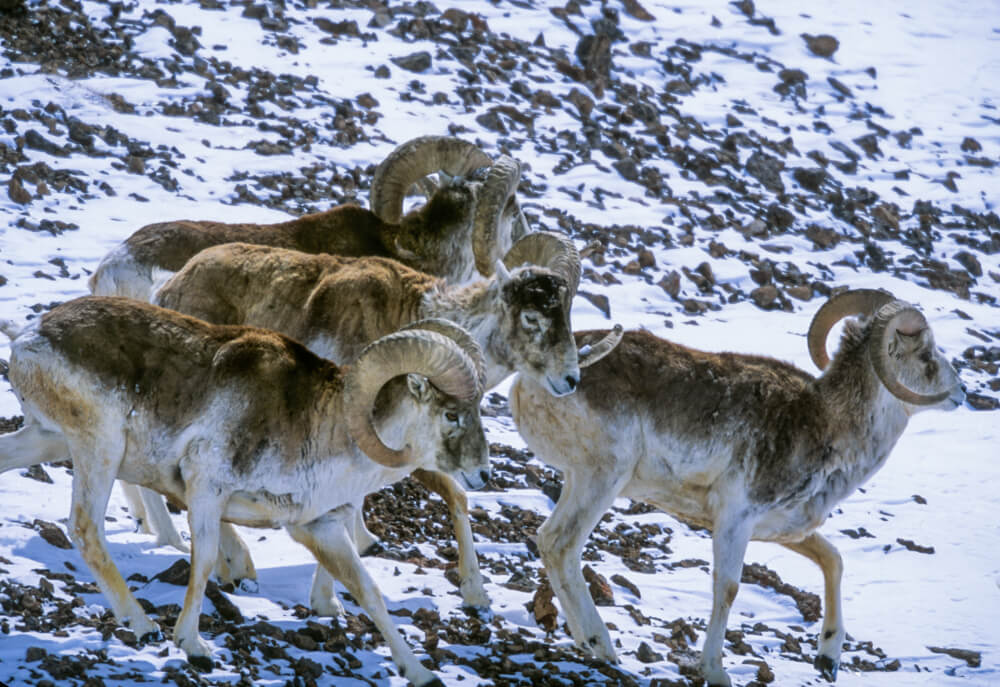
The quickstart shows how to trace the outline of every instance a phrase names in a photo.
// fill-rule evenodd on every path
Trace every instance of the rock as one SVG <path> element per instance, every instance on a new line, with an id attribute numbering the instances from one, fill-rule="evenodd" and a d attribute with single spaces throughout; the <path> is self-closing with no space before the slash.
<path id="1" fill-rule="evenodd" d="M 1000 401 L 996 398 L 973 392 L 967 392 L 966 400 L 970 407 L 976 410 L 995 410 L 1000 407 Z"/>
<path id="2" fill-rule="evenodd" d="M 607 319 L 610 319 L 610 303 L 608 297 L 603 294 L 595 294 L 584 291 L 578 291 L 577 295 L 586 299 L 601 311 Z"/>
<path id="3" fill-rule="evenodd" d="M 638 256 L 638 263 L 640 267 L 644 269 L 649 268 L 655 268 L 656 262 L 654 254 L 649 249 L 640 249 Z"/>
<path id="4" fill-rule="evenodd" d="M 401 68 L 416 73 L 424 72 L 432 66 L 432 59 L 430 53 L 426 51 L 421 51 L 405 56 L 390 58 L 392 62 Z"/>
<path id="5" fill-rule="evenodd" d="M 675 270 L 673 270 L 661 279 L 658 285 L 669 295 L 673 298 L 677 298 L 680 292 L 681 282 L 681 274 Z"/>
<path id="6" fill-rule="evenodd" d="M 748 159 L 745 166 L 747 173 L 754 177 L 767 189 L 782 194 L 785 190 L 780 174 L 784 167 L 784 163 L 778 158 L 756 150 Z"/>
<path id="7" fill-rule="evenodd" d="M 823 183 L 827 178 L 827 172 L 823 169 L 818 167 L 814 168 L 800 168 L 792 169 L 792 175 L 795 181 L 804 189 L 814 192 L 819 192 Z"/>
<path id="8" fill-rule="evenodd" d="M 327 33 L 338 36 L 351 36 L 356 37 L 360 36 L 360 31 L 357 22 L 353 20 L 346 20 L 335 22 L 321 17 L 313 19 L 313 23 L 321 30 Z M 428 54 L 428 67 L 430 58 Z"/>
<path id="9" fill-rule="evenodd" d="M 641 599 L 641 594 L 637 586 L 629 580 L 620 574 L 615 574 L 610 577 L 611 581 L 628 590 L 635 596 Z"/>
<path id="10" fill-rule="evenodd" d="M 154 576 L 154 579 L 161 581 L 165 583 L 180 586 L 185 586 L 188 584 L 190 575 L 190 565 L 187 559 L 180 558 L 167 568 Z"/>
<path id="11" fill-rule="evenodd" d="M 71 549 L 72 545 L 67 536 L 59 526 L 53 523 L 37 519 L 32 522 L 32 528 L 38 531 L 41 536 L 46 542 L 55 547 L 63 549 Z"/>
<path id="12" fill-rule="evenodd" d="M 804 40 L 809 51 L 815 55 L 825 58 L 829 58 L 836 52 L 839 47 L 839 41 L 835 37 L 825 34 L 814 36 L 805 33 L 800 35 Z"/>
<path id="13" fill-rule="evenodd" d="M 65 157 L 69 154 L 64 147 L 59 145 L 43 136 L 34 129 L 29 129 L 24 136 L 24 143 L 26 147 L 38 150 L 54 156 Z"/>
<path id="14" fill-rule="evenodd" d="M 897 538 L 896 542 L 908 550 L 919 553 L 928 554 L 934 554 L 935 550 L 933 546 L 924 546 L 917 544 L 912 540 L 900 538 Z"/>
<path id="15" fill-rule="evenodd" d="M 238 608 L 219 588 L 215 582 L 210 580 L 206 586 L 205 595 L 213 604 L 221 617 L 227 621 L 237 623 L 243 623 L 244 619 Z"/>
<path id="16" fill-rule="evenodd" d="M 536 623 L 540 627 L 547 632 L 553 632 L 556 628 L 558 624 L 558 612 L 553 603 L 554 593 L 546 576 L 542 581 L 529 603 L 529 609 L 532 613 Z"/>
<path id="17" fill-rule="evenodd" d="M 840 239 L 840 235 L 833 229 L 824 227 L 814 224 L 810 224 L 806 229 L 805 236 L 815 244 L 818 249 L 825 250 L 831 248 L 839 243 Z"/>
<path id="18" fill-rule="evenodd" d="M 663 655 L 653 650 L 647 642 L 643 641 L 639 646 L 637 650 L 637 658 L 644 663 L 653 663 L 663 661 Z"/>
<path id="19" fill-rule="evenodd" d="M 49 654 L 43 647 L 32 647 L 27 648 L 24 660 L 29 663 L 37 662 L 42 660 Z"/>
<path id="20" fill-rule="evenodd" d="M 766 310 L 781 309 L 780 296 L 780 292 L 777 287 L 772 284 L 766 284 L 751 291 L 750 296 L 751 300 L 760 308 Z"/>
<path id="21" fill-rule="evenodd" d="M 655 21 L 655 16 L 648 12 L 639 2 L 639 0 L 623 0 L 624 10 L 627 15 L 641 21 Z"/>
<path id="22" fill-rule="evenodd" d="M 583 576 L 589 586 L 589 592 L 596 606 L 614 606 L 614 600 L 613 592 L 606 578 L 595 571 L 589 565 L 585 565 L 582 570 Z"/>
<path id="23" fill-rule="evenodd" d="M 10 199 L 19 204 L 23 205 L 31 202 L 33 198 L 32 194 L 25 189 L 20 179 L 15 174 L 8 183 L 8 195 Z"/>
<path id="24" fill-rule="evenodd" d="M 22 475 L 22 476 L 44 483 L 51 484 L 54 482 L 41 465 L 33 465 L 26 470 Z"/>
<path id="25" fill-rule="evenodd" d="M 952 257 L 957 261 L 972 275 L 976 277 L 980 277 L 983 275 L 983 271 L 981 263 L 975 255 L 967 251 L 960 251 Z"/>
<path id="26" fill-rule="evenodd" d="M 977 140 L 970 137 L 965 137 L 961 144 L 961 151 L 969 153 L 982 152 L 982 146 Z"/>
<path id="27" fill-rule="evenodd" d="M 979 668 L 981 664 L 981 652 L 956 648 L 951 648 L 928 646 L 927 649 L 934 653 L 944 654 L 964 661 L 972 668 Z"/>

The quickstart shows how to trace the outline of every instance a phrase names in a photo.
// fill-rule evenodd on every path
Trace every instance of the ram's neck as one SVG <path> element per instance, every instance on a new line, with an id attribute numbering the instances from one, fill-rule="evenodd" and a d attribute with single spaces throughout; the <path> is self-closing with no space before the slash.
<path id="1" fill-rule="evenodd" d="M 482 280 L 467 285 L 434 288 L 424 296 L 424 317 L 439 317 L 448 319 L 465 328 L 483 349 L 487 375 L 487 388 L 492 388 L 515 371 L 512 363 L 508 345 L 501 331 L 502 312 L 501 289 L 495 280 Z"/>

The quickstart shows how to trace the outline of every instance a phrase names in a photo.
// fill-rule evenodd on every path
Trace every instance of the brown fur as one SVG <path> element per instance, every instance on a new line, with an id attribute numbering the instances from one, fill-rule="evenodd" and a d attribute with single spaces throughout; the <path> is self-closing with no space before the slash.
<path id="1" fill-rule="evenodd" d="M 599 415 L 609 418 L 632 414 L 649 416 L 658 432 L 685 436 L 694 441 L 709 441 L 713 435 L 742 436 L 747 463 L 753 466 L 751 499 L 763 503 L 774 503 L 794 496 L 800 484 L 788 485 L 787 476 L 793 473 L 791 461 L 795 461 L 794 474 L 812 475 L 820 471 L 831 456 L 830 438 L 838 429 L 814 377 L 791 365 L 768 357 L 725 353 L 707 353 L 662 339 L 642 330 L 626 332 L 619 346 L 601 361 L 583 370 L 578 392 Z M 577 333 L 577 344 L 596 343 L 606 331 Z M 803 458 L 811 464 L 803 467 Z"/>
<path id="2" fill-rule="evenodd" d="M 96 376 L 135 405 L 154 414 L 161 423 L 177 428 L 194 421 L 203 410 L 207 389 L 219 390 L 230 389 L 246 403 L 235 420 L 246 429 L 237 435 L 241 443 L 234 455 L 237 469 L 248 470 L 271 437 L 280 433 L 285 444 L 290 443 L 289 428 L 295 428 L 299 446 L 307 440 L 310 429 L 301 419 L 308 416 L 305 410 L 332 393 L 340 395 L 343 385 L 341 371 L 334 365 L 316 356 L 297 342 L 274 332 L 247 327 L 213 325 L 169 310 L 131 300 L 112 297 L 84 297 L 60 306 L 42 317 L 39 332 L 61 356 Z"/>

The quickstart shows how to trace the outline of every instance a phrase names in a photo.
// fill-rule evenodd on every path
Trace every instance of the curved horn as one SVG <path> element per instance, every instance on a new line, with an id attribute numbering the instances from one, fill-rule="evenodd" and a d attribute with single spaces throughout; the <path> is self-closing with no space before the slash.
<path id="1" fill-rule="evenodd" d="M 579 357 L 578 364 L 580 368 L 584 368 L 594 364 L 613 351 L 616 346 L 621 342 L 624 334 L 622 325 L 616 323 L 612 330 L 607 333 L 603 338 L 593 344 L 588 344 L 580 348 L 578 353 Z"/>
<path id="2" fill-rule="evenodd" d="M 393 224 L 398 223 L 402 215 L 404 197 L 410 186 L 429 174 L 442 170 L 451 176 L 463 176 L 474 170 L 491 164 L 491 158 L 474 145 L 453 137 L 441 136 L 423 136 L 404 143 L 394 149 L 376 169 L 371 185 L 370 197 L 371 209 L 383 221 Z"/>
<path id="3" fill-rule="evenodd" d="M 479 387 L 477 395 L 481 395 L 486 387 L 486 367 L 484 355 L 482 349 L 478 343 L 466 329 L 451 321 L 443 318 L 429 318 L 412 322 L 404 327 L 399 331 L 418 330 L 425 330 L 439 333 L 452 339 L 466 354 L 475 366 Z"/>
<path id="4" fill-rule="evenodd" d="M 869 357 L 877 375 L 888 391 L 901 400 L 912 405 L 933 405 L 950 397 L 951 391 L 945 391 L 934 394 L 922 394 L 914 391 L 903 385 L 890 368 L 888 346 L 903 317 L 916 317 L 919 329 L 927 328 L 927 323 L 922 313 L 911 305 L 901 301 L 894 301 L 880 308 L 873 323 L 869 348 Z"/>
<path id="5" fill-rule="evenodd" d="M 508 201 L 515 193 L 520 177 L 520 163 L 508 156 L 501 156 L 491 167 L 478 193 L 473 228 L 473 250 L 477 270 L 484 276 L 492 276 L 497 249 L 502 239 L 512 237 L 501 237 L 497 235 L 501 217 Z M 515 224 L 520 221 L 520 216 L 514 219 Z"/>
<path id="6" fill-rule="evenodd" d="M 506 267 L 512 269 L 523 264 L 534 264 L 548 268 L 564 277 L 569 285 L 569 301 L 575 296 L 580 280 L 581 268 L 579 252 L 569 238 L 560 234 L 549 232 L 533 232 L 523 237 L 514 244 L 503 260 Z"/>
<path id="7" fill-rule="evenodd" d="M 465 401 L 472 401 L 478 398 L 478 374 L 474 363 L 454 341 L 447 337 L 425 330 L 413 330 L 393 333 L 377 340 L 366 347 L 354 365 L 350 367 L 344 381 L 344 406 L 348 432 L 357 445 L 369 458 L 382 465 L 394 468 L 413 463 L 410 446 L 395 450 L 386 446 L 378 436 L 372 418 L 372 411 L 377 394 L 384 384 L 396 376 L 411 373 L 423 375 L 442 392 Z"/>
<path id="8" fill-rule="evenodd" d="M 830 361 L 826 349 L 826 339 L 831 329 L 839 320 L 852 315 L 872 315 L 882 306 L 895 299 L 888 291 L 869 289 L 854 289 L 834 296 L 821 306 L 814 316 L 807 333 L 807 344 L 810 355 L 815 365 L 821 370 L 826 368 Z"/>

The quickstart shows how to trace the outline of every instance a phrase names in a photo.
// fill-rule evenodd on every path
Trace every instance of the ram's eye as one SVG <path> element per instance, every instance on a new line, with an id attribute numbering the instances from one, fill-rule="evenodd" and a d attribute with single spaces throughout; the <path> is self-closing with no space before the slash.
<path id="1" fill-rule="evenodd" d="M 459 418 L 457 413 L 453 411 L 446 411 L 445 416 L 446 420 L 452 423 L 457 423 Z"/>

